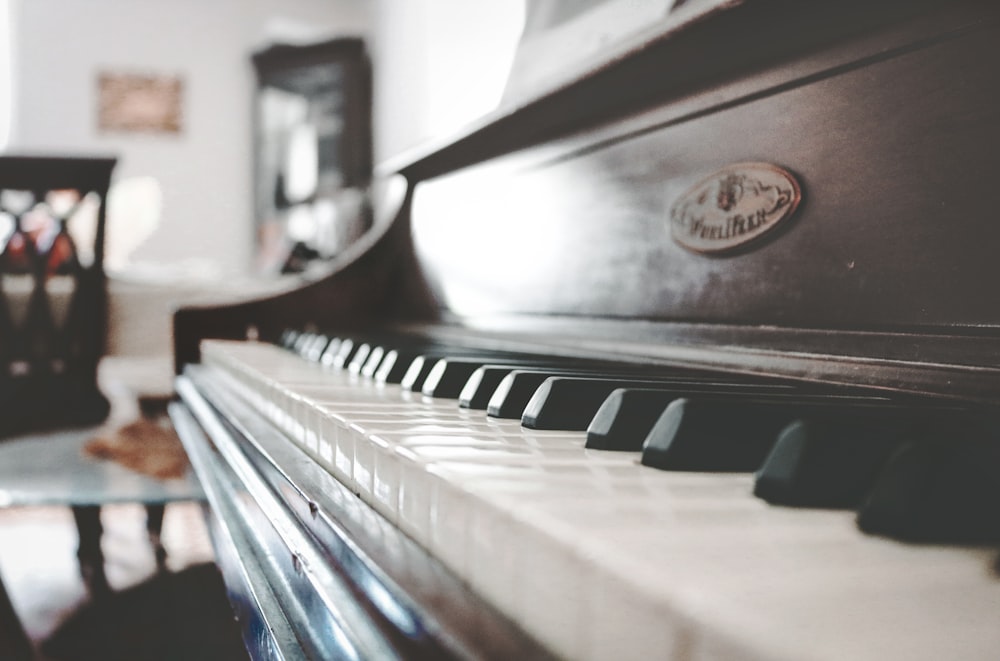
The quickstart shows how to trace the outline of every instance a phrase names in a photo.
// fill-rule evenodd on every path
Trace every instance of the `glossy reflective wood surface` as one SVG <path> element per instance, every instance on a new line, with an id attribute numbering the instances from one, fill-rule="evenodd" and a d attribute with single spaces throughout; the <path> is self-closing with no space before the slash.
<path id="1" fill-rule="evenodd" d="M 995 18 L 903 41 L 890 50 L 832 67 L 812 70 L 785 86 L 764 89 L 718 107 L 705 97 L 703 112 L 676 121 L 669 106 L 647 113 L 648 129 L 595 144 L 574 144 L 563 153 L 550 145 L 418 184 L 414 199 L 413 226 L 417 253 L 444 305 L 461 315 L 529 313 L 860 329 L 998 325 L 1000 314 L 982 286 L 998 277 L 994 247 L 1000 240 L 1000 227 L 989 221 L 994 203 L 987 193 L 1000 163 L 1000 95 L 996 90 L 999 26 Z M 802 185 L 802 202 L 796 214 L 773 231 L 727 254 L 698 254 L 670 237 L 671 206 L 698 180 L 731 164 L 757 160 L 787 168 Z"/>

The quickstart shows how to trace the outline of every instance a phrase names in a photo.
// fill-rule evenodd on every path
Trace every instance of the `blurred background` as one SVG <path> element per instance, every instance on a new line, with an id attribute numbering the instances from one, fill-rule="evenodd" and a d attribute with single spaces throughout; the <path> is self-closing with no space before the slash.
<path id="1" fill-rule="evenodd" d="M 362 122 L 341 129 L 370 131 L 367 164 L 384 162 L 417 146 L 448 136 L 498 105 L 525 20 L 525 3 L 503 0 L 167 0 L 0 0 L 0 154 L 106 154 L 118 157 L 108 201 L 105 268 L 110 278 L 110 325 L 108 350 L 111 355 L 164 356 L 169 352 L 169 315 L 174 306 L 278 289 L 288 285 L 278 274 L 307 270 L 310 259 L 331 257 L 365 228 L 368 181 L 346 180 L 317 177 L 316 166 L 324 154 L 308 107 L 268 83 L 255 56 L 283 46 L 304 48 L 343 39 L 359 39 L 371 74 L 370 109 Z M 131 81 L 147 82 L 147 89 L 118 104 L 118 110 L 153 121 L 152 127 L 132 126 L 108 116 L 107 95 Z M 91 246 L 96 205 L 83 204 L 68 225 L 78 247 Z M 170 104 L 169 126 L 154 124 Z M 267 182 L 268 157 L 280 166 Z M 349 85 L 339 92 L 349 97 L 357 91 Z"/>
<path id="2" fill-rule="evenodd" d="M 256 81 L 252 55 L 276 44 L 311 45 L 339 37 L 362 37 L 373 65 L 373 158 L 376 164 L 419 144 L 451 132 L 497 106 L 524 21 L 524 3 L 507 0 L 376 0 L 87 0 L 0 0 L 0 150 L 15 153 L 110 153 L 119 157 L 109 208 L 107 269 L 112 275 L 196 279 L 260 275 L 255 254 L 253 141 Z M 173 77 L 181 80 L 181 126 L 174 132 L 101 130 L 98 119 L 98 77 L 109 72 Z"/>

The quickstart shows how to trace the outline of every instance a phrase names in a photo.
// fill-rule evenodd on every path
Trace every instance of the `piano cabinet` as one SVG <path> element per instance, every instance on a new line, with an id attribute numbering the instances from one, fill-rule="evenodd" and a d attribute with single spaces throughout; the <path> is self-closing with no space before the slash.
<path id="1" fill-rule="evenodd" d="M 220 561 L 253 658 L 546 658 L 991 658 L 1000 647 L 996 551 L 1000 472 L 996 417 L 1000 318 L 989 289 L 998 274 L 992 187 L 1000 162 L 999 13 L 986 2 L 746 2 L 684 2 L 657 23 L 488 116 L 456 137 L 385 164 L 373 193 L 373 229 L 321 277 L 278 295 L 225 306 L 180 309 L 173 319 L 180 400 L 171 413 L 208 494 Z M 541 375 L 521 420 L 486 415 L 516 372 Z M 437 397 L 432 383 L 481 363 L 461 396 Z M 537 414 L 555 379 L 572 380 L 559 417 Z M 424 356 L 405 386 L 379 368 L 391 353 L 400 362 Z M 683 435 L 698 461 L 652 467 Z M 580 379 L 620 382 L 601 404 L 587 402 Z M 605 421 L 631 436 L 620 449 L 605 449 Z M 760 452 L 745 453 L 750 436 L 762 438 Z"/>

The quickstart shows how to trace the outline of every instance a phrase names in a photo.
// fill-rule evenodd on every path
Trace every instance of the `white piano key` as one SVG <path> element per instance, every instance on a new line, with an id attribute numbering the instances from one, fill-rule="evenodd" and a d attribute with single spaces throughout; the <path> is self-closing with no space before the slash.
<path id="1" fill-rule="evenodd" d="M 399 465 L 399 481 L 397 489 L 397 523 L 402 530 L 421 545 L 428 549 L 432 547 L 431 534 L 431 491 L 433 487 L 433 477 L 415 461 L 406 461 L 400 458 Z M 406 451 L 397 450 L 401 455 Z"/>
<path id="2" fill-rule="evenodd" d="M 994 573 L 995 550 L 907 545 L 859 534 L 851 513 L 773 507 L 751 497 L 752 476 L 670 473 L 639 466 L 636 454 L 585 450 L 583 434 L 523 430 L 516 421 L 487 419 L 481 412 L 458 409 L 454 402 L 427 398 L 323 368 L 269 345 L 212 342 L 203 347 L 204 359 L 239 382 L 245 397 L 317 456 L 320 462 L 384 516 L 375 525 L 397 525 L 497 607 L 560 656 L 571 658 L 791 659 L 992 658 L 1000 647 L 1000 584 Z"/>
<path id="3" fill-rule="evenodd" d="M 482 428 L 461 430 L 434 425 L 418 425 L 414 433 L 373 431 L 367 433 L 367 444 L 362 437 L 355 435 L 356 462 L 371 462 L 372 494 L 377 507 L 394 520 L 400 508 L 400 490 L 404 477 L 404 464 L 428 465 L 441 460 L 487 463 L 516 459 L 515 452 L 521 452 L 529 463 L 544 462 L 543 454 L 547 449 L 554 459 L 553 449 L 561 449 L 565 457 L 575 452 L 582 439 L 579 435 L 551 435 L 546 438 L 547 445 L 540 445 L 539 440 Z M 359 455 L 357 447 L 363 448 Z"/>

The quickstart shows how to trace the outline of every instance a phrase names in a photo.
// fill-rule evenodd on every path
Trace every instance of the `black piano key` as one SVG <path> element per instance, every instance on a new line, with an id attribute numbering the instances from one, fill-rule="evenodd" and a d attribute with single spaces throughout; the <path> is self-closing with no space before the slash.
<path id="1" fill-rule="evenodd" d="M 468 377 L 477 367 L 490 362 L 507 363 L 516 366 L 521 364 L 534 365 L 550 363 L 550 359 L 518 353 L 465 347 L 450 347 L 437 345 L 425 349 L 415 356 L 400 381 L 403 389 L 420 392 L 427 395 L 439 389 L 442 394 L 434 394 L 433 396 L 456 398 Z M 438 385 L 442 378 L 446 380 L 443 386 Z M 456 370 L 454 375 L 447 373 L 452 369 Z M 449 362 L 454 364 L 453 368 L 448 367 Z M 442 360 L 447 362 L 439 365 Z"/>
<path id="2" fill-rule="evenodd" d="M 520 419 L 528 403 L 539 386 L 552 376 L 552 371 L 513 370 L 505 376 L 495 390 L 487 406 L 487 412 L 490 417 L 509 419 Z"/>
<path id="3" fill-rule="evenodd" d="M 404 390 L 419 392 L 422 388 L 425 381 L 431 372 L 437 360 L 436 356 L 421 355 L 415 358 L 411 363 L 401 381 L 400 384 Z"/>
<path id="4" fill-rule="evenodd" d="M 348 346 L 352 351 L 354 347 L 354 341 L 347 338 L 339 337 L 330 340 L 319 359 L 321 365 L 332 368 L 337 366 L 338 358 L 340 362 L 340 367 L 344 366 L 344 359 L 341 355 L 341 351 L 345 351 Z"/>
<path id="5" fill-rule="evenodd" d="M 486 355 L 480 358 L 460 355 L 443 356 L 436 352 L 422 355 L 415 358 L 401 381 L 401 385 L 404 389 L 429 395 L 437 386 L 436 382 L 431 382 L 429 388 L 427 385 L 432 377 L 439 380 L 444 374 L 448 360 L 457 365 L 467 366 L 468 363 L 477 363 L 481 365 L 483 361 L 496 356 Z"/>
<path id="6" fill-rule="evenodd" d="M 302 332 L 296 337 L 292 346 L 292 350 L 302 356 L 304 349 L 314 336 L 312 333 Z"/>
<path id="7" fill-rule="evenodd" d="M 390 350 L 387 350 L 383 359 L 374 375 L 376 382 L 381 383 L 397 384 L 401 383 L 415 360 L 422 357 L 427 358 L 439 359 L 458 352 L 452 347 L 425 343 L 402 347 L 394 347 Z"/>
<path id="8" fill-rule="evenodd" d="M 720 407 L 719 402 L 705 399 L 681 398 L 670 403 L 653 426 L 643 445 L 641 464 L 667 470 L 729 472 L 752 472 L 759 468 L 776 440 L 777 435 L 796 415 L 791 411 L 782 411 L 780 407 L 747 405 L 738 400 L 733 400 L 726 406 Z"/>
<path id="9" fill-rule="evenodd" d="M 361 369 L 361 375 L 367 378 L 373 378 L 378 369 L 380 364 L 385 356 L 387 351 L 383 345 L 373 347 L 365 363 Z"/>
<path id="10" fill-rule="evenodd" d="M 889 459 L 859 510 L 857 521 L 860 529 L 868 533 L 882 535 L 913 542 L 930 543 L 995 543 L 1000 540 L 1000 445 L 995 436 L 984 439 L 969 438 L 932 440 L 920 439 L 902 444 Z"/>
<path id="11" fill-rule="evenodd" d="M 740 397 L 724 392 L 707 392 L 671 403 L 651 431 L 643 447 L 643 464 L 674 470 L 737 471 L 755 471 L 761 467 L 781 431 L 797 419 L 812 416 L 826 417 L 845 421 L 866 418 L 876 425 L 892 425 L 893 421 L 918 423 L 953 419 L 962 412 L 953 407 L 909 400 L 896 400 L 880 395 L 845 394 L 840 389 L 826 395 L 814 390 L 806 392 L 777 391 Z"/>
<path id="12" fill-rule="evenodd" d="M 761 394 L 771 392 L 791 392 L 796 389 L 790 385 L 737 382 L 728 382 L 722 377 L 694 380 L 689 376 L 652 378 L 642 377 L 601 379 L 589 378 L 551 377 L 540 385 L 525 408 L 521 422 L 526 428 L 554 430 L 586 430 L 591 421 L 606 398 L 615 390 L 621 388 L 657 389 L 681 397 L 702 393 L 716 393 L 723 392 L 729 396 L 741 394 Z"/>
<path id="13" fill-rule="evenodd" d="M 441 398 L 458 398 L 473 374 L 487 366 L 505 374 L 516 369 L 534 367 L 552 368 L 554 363 L 566 364 L 565 360 L 544 357 L 513 354 L 496 354 L 479 357 L 448 357 L 439 359 L 424 383 L 422 390 L 423 395 Z M 481 376 L 477 376 L 477 383 L 482 384 Z M 498 384 L 502 376 L 495 379 Z"/>
<path id="14" fill-rule="evenodd" d="M 780 432 L 776 442 L 755 477 L 754 495 L 770 503 L 791 506 L 835 508 L 856 508 L 871 487 L 879 470 L 915 423 L 914 416 L 898 415 L 853 415 L 843 412 L 837 416 L 807 416 L 793 422 Z"/>
<path id="15" fill-rule="evenodd" d="M 605 399 L 616 389 L 624 387 L 635 387 L 652 386 L 655 382 L 637 380 L 633 381 L 586 378 L 549 377 L 536 389 L 524 410 L 521 420 L 523 426 L 534 429 L 581 431 L 585 430 Z"/>
<path id="16" fill-rule="evenodd" d="M 413 360 L 419 355 L 419 352 L 409 352 L 399 349 L 392 349 L 387 352 L 374 375 L 376 382 L 381 383 L 397 384 L 401 382 Z"/>
<path id="17" fill-rule="evenodd" d="M 344 338 L 340 342 L 336 351 L 332 356 L 329 362 L 325 364 L 335 369 L 342 369 L 347 366 L 360 344 L 349 338 Z"/>
<path id="18" fill-rule="evenodd" d="M 477 410 L 487 410 L 491 399 L 505 377 L 515 370 L 536 373 L 544 373 L 550 376 L 561 374 L 569 374 L 598 376 L 616 373 L 631 374 L 637 373 L 624 371 L 620 364 L 610 366 L 606 363 L 590 361 L 572 361 L 559 358 L 560 364 L 553 364 L 543 368 L 536 367 L 487 364 L 471 374 L 459 396 L 459 407 Z M 521 406 L 522 413 L 533 392 L 525 389 L 527 396 Z M 509 416 L 518 419 L 521 414 Z"/>
<path id="19" fill-rule="evenodd" d="M 403 354 L 405 361 L 401 368 L 404 372 L 410 361 L 430 344 L 420 339 L 409 338 L 388 333 L 381 332 L 362 335 L 335 337 L 329 341 L 320 358 L 321 365 L 338 369 L 347 369 L 357 374 L 364 374 L 364 370 L 373 353 L 378 353 L 378 358 L 367 376 L 374 376 L 384 360 L 393 351 Z M 380 348 L 381 352 L 375 352 Z"/>
<path id="20" fill-rule="evenodd" d="M 555 377 L 590 379 L 619 379 L 617 388 L 623 387 L 631 381 L 638 381 L 654 379 L 658 381 L 673 380 L 691 381 L 695 379 L 719 379 L 714 375 L 708 375 L 704 372 L 694 372 L 687 370 L 653 371 L 649 369 L 636 369 L 631 371 L 621 367 L 599 369 L 585 366 L 580 368 L 514 370 L 504 377 L 494 391 L 486 408 L 487 415 L 494 418 L 522 419 L 529 403 L 537 390 L 547 379 Z M 596 407 L 591 410 L 591 418 L 596 411 Z"/>
<path id="21" fill-rule="evenodd" d="M 416 392 L 421 392 L 428 378 L 431 374 L 442 356 L 434 354 L 425 354 L 417 357 L 412 361 L 401 381 L 400 384 L 404 390 Z"/>
<path id="22" fill-rule="evenodd" d="M 304 349 L 302 353 L 303 357 L 313 362 L 318 362 L 330 341 L 329 337 L 318 333 Z"/>
<path id="23" fill-rule="evenodd" d="M 333 367 L 335 359 L 338 357 L 342 346 L 346 340 L 343 338 L 333 338 L 328 344 L 321 356 L 319 362 L 326 367 Z"/>
<path id="24" fill-rule="evenodd" d="M 279 341 L 279 346 L 286 349 L 292 349 L 299 333 L 293 329 L 286 329 L 281 335 Z"/>
<path id="25" fill-rule="evenodd" d="M 619 451 L 641 451 L 644 440 L 668 404 L 678 397 L 674 393 L 647 389 L 629 389 L 621 388 L 612 392 L 601 405 L 588 426 L 586 445 L 587 449 L 595 449 Z"/>
<path id="26" fill-rule="evenodd" d="M 490 417 L 509 419 L 521 419 L 528 405 L 538 388 L 549 378 L 556 377 L 600 378 L 616 372 L 607 369 L 596 371 L 592 369 L 581 368 L 576 370 L 570 368 L 552 369 L 554 368 L 513 370 L 503 377 L 495 389 L 487 405 L 487 412 Z M 614 375 L 626 378 L 630 375 L 643 374 L 648 376 L 651 372 L 625 372 L 620 370 Z"/>
<path id="27" fill-rule="evenodd" d="M 606 363 L 602 369 L 600 363 L 590 363 L 589 372 L 586 362 L 579 367 L 556 367 L 544 369 L 524 369 L 519 371 L 535 375 L 518 377 L 525 379 L 524 388 L 515 383 L 504 384 L 504 391 L 493 408 L 499 413 L 489 413 L 492 417 L 520 418 L 534 391 L 545 380 L 539 375 L 555 376 L 560 374 L 598 377 L 616 373 L 623 374 L 655 374 L 650 371 L 637 372 L 623 370 L 620 364 L 610 367 Z M 507 375 L 516 370 L 508 366 L 488 365 L 473 373 L 469 378 L 459 396 L 460 407 L 476 410 L 488 410 L 493 396 Z M 509 402 L 500 401 L 509 398 Z"/>
<path id="28" fill-rule="evenodd" d="M 359 375 L 373 348 L 372 344 L 363 341 L 354 352 L 347 366 L 348 371 L 352 374 Z"/>
<path id="29" fill-rule="evenodd" d="M 485 359 L 468 359 L 442 358 L 437 361 L 422 388 L 422 393 L 428 396 L 442 398 L 456 398 L 461 392 L 471 375 L 477 370 L 483 367 Z"/>
<path id="30" fill-rule="evenodd" d="M 484 365 L 473 372 L 468 379 L 459 395 L 459 407 L 477 410 L 486 410 L 490 400 L 502 380 L 515 368 L 511 366 Z"/>

